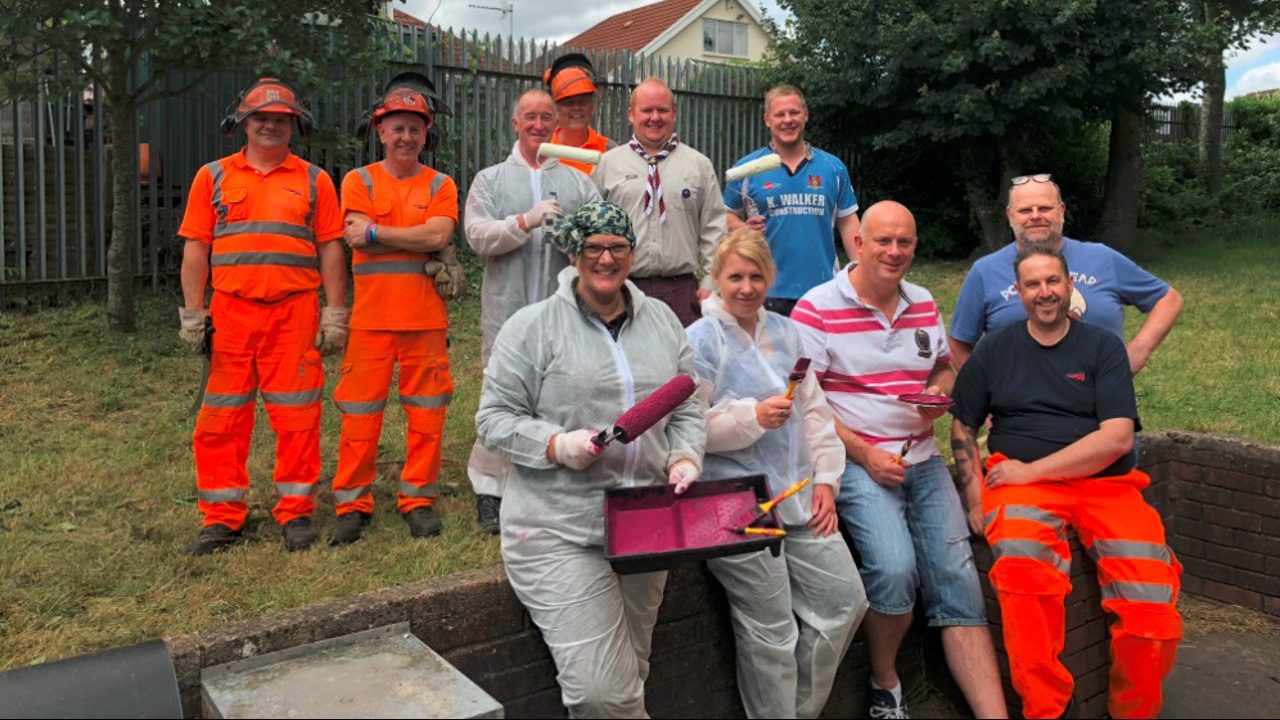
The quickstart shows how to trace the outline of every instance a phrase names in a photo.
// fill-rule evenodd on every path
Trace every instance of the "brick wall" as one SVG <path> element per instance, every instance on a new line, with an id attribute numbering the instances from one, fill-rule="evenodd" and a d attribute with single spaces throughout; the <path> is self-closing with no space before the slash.
<path id="1" fill-rule="evenodd" d="M 165 640 L 174 660 L 186 718 L 200 716 L 200 672 L 202 668 L 398 622 L 409 622 L 412 632 L 503 704 L 507 717 L 564 717 L 553 662 L 535 627 L 509 587 L 501 568 L 496 567 L 340 599 Z M 735 680 L 732 634 L 725 595 L 702 563 L 684 565 L 670 574 L 654 637 L 646 704 L 654 717 L 743 717 Z M 846 717 L 864 714 L 868 669 L 866 644 L 859 635 L 842 665 L 825 716 Z M 899 668 L 909 684 L 923 673 L 921 633 L 913 630 L 906 641 Z"/>
<path id="2" fill-rule="evenodd" d="M 508 586 L 500 566 L 335 600 L 166 640 L 173 657 L 187 717 L 198 717 L 200 672 L 205 667 L 398 622 L 409 622 L 414 633 L 505 705 L 508 717 L 563 717 L 553 663 L 537 631 Z M 1183 591 L 1280 615 L 1280 449 L 1240 441 L 1183 433 L 1145 433 L 1141 463 L 1154 481 L 1145 494 L 1166 520 L 1170 544 L 1184 564 Z M 654 717 L 742 717 L 734 673 L 732 636 L 725 596 L 701 563 L 684 565 L 670 575 L 654 638 L 647 704 Z M 1072 537 L 1072 591 L 1067 600 L 1067 641 L 1063 659 L 1078 681 L 1079 717 L 1100 717 L 1105 710 L 1108 643 L 1093 564 Z M 847 717 L 864 715 L 868 651 L 860 633 L 841 667 L 824 716 Z M 916 628 L 907 637 L 898 666 L 909 687 L 926 673 L 934 686 L 949 687 L 936 634 Z M 1000 616 L 984 577 L 992 559 L 984 542 L 974 542 L 975 559 L 982 574 L 1006 686 L 1009 671 L 1001 649 Z M 950 685 L 957 707 L 965 707 Z"/>
<path id="3" fill-rule="evenodd" d="M 1143 462 L 1153 477 L 1154 500 L 1166 522 L 1170 543 L 1184 567 L 1183 591 L 1280 616 L 1280 449 L 1249 442 L 1190 433 L 1168 432 L 1144 436 Z"/>

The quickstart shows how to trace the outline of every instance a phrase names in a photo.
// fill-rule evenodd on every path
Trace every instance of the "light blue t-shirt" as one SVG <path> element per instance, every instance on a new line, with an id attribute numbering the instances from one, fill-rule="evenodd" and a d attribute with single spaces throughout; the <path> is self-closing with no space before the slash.
<path id="1" fill-rule="evenodd" d="M 1146 314 L 1169 291 L 1168 285 L 1107 245 L 1064 238 L 1062 251 L 1075 287 L 1083 297 L 1086 306 L 1080 320 L 1109 330 L 1124 341 L 1124 305 L 1133 305 Z M 950 336 L 958 341 L 974 344 L 985 334 L 1027 319 L 1026 313 L 1015 287 L 1014 260 L 1017 252 L 1016 243 L 1010 244 L 976 261 L 963 283 L 950 325 Z"/>
<path id="2" fill-rule="evenodd" d="M 772 298 L 799 299 L 810 289 L 833 278 L 836 258 L 833 229 L 836 217 L 845 217 L 857 211 L 858 203 L 845 165 L 835 156 L 816 148 L 810 148 L 809 155 L 792 174 L 785 166 L 725 185 L 724 202 L 730 211 L 736 212 L 755 203 L 755 212 L 766 217 L 765 234 L 779 273 L 767 294 Z M 735 167 L 773 152 L 772 148 L 766 146 L 740 159 Z"/>

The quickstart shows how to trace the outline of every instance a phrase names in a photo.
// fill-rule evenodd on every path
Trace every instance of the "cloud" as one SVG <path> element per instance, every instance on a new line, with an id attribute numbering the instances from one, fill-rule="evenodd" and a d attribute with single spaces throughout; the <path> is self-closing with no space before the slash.
<path id="1" fill-rule="evenodd" d="M 1253 92 L 1280 88 L 1280 61 L 1252 68 L 1246 71 L 1231 85 L 1227 88 L 1226 95 L 1227 99 Z"/>
<path id="2" fill-rule="evenodd" d="M 1253 65 L 1267 58 L 1269 54 L 1280 50 L 1280 34 L 1259 36 L 1253 40 L 1248 49 L 1234 53 L 1227 56 L 1227 64 L 1233 68 L 1240 68 L 1247 69 Z"/>

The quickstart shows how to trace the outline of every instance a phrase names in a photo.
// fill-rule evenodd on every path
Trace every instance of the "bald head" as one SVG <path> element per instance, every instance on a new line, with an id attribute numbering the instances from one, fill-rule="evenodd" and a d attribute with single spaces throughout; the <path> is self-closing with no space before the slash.
<path id="1" fill-rule="evenodd" d="M 864 236 L 869 237 L 872 233 L 868 231 L 868 227 L 876 227 L 883 223 L 893 223 L 910 227 L 912 236 L 915 235 L 915 222 L 913 214 L 902 204 L 896 201 L 884 200 L 874 204 L 864 212 L 861 222 Z"/>
<path id="2" fill-rule="evenodd" d="M 917 243 L 915 220 L 911 212 L 901 203 L 887 200 L 876 203 L 866 210 L 861 221 L 861 232 L 855 239 L 855 246 L 858 253 L 858 263 L 851 272 L 851 280 L 860 294 L 866 292 L 882 299 L 891 298 L 897 291 L 898 286 L 912 264 Z"/>
<path id="3" fill-rule="evenodd" d="M 512 127 L 516 134 L 519 150 L 531 167 L 538 167 L 537 150 L 542 143 L 549 142 L 556 126 L 557 118 L 556 106 L 549 93 L 540 88 L 525 91 L 518 99 L 513 109 L 511 121 Z"/>

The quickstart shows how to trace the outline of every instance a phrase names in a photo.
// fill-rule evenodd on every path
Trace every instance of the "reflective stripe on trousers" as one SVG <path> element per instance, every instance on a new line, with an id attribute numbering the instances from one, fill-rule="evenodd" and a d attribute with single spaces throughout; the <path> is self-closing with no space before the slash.
<path id="1" fill-rule="evenodd" d="M 319 423 L 324 379 L 319 355 L 313 346 L 318 319 L 318 299 L 313 293 L 299 293 L 279 303 L 263 304 L 216 292 L 209 307 L 215 328 L 209 380 L 193 438 L 197 475 L 197 503 L 205 524 L 223 524 L 235 530 L 241 529 L 248 511 L 246 500 L 249 481 L 246 467 L 254 421 L 255 398 L 259 391 L 277 440 L 273 483 L 278 498 L 272 513 L 278 524 L 311 514 L 320 470 Z"/>
<path id="2" fill-rule="evenodd" d="M 406 456 L 397 491 L 397 507 L 402 514 L 416 507 L 431 506 L 437 495 L 436 480 L 440 472 L 443 425 L 453 389 L 448 363 L 445 331 L 379 331 L 352 329 L 333 401 L 343 416 L 338 467 L 333 481 L 337 514 L 356 511 L 372 514 L 374 503 L 371 487 L 375 479 L 378 444 L 394 366 L 399 364 L 399 397 L 407 418 Z"/>
<path id="3" fill-rule="evenodd" d="M 1109 710 L 1112 717 L 1157 717 L 1162 704 L 1162 681 L 1172 669 L 1182 623 L 1175 607 L 1182 568 L 1165 542 L 1165 530 L 1157 512 L 1142 499 L 1141 490 L 1150 482 L 1145 474 L 1136 470 L 1120 476 L 983 489 L 986 536 L 996 558 L 989 577 L 999 599 L 1013 685 L 1023 700 L 1025 717 L 1060 717 L 1074 687 L 1074 679 L 1059 659 L 1065 643 L 1064 598 L 1070 590 L 1070 556 L 1065 531 L 1069 522 L 1096 563 L 1103 608 L 1118 617 L 1111 627 L 1112 663 L 1110 677 Z M 1005 459 L 997 453 L 988 462 L 988 469 Z"/>

